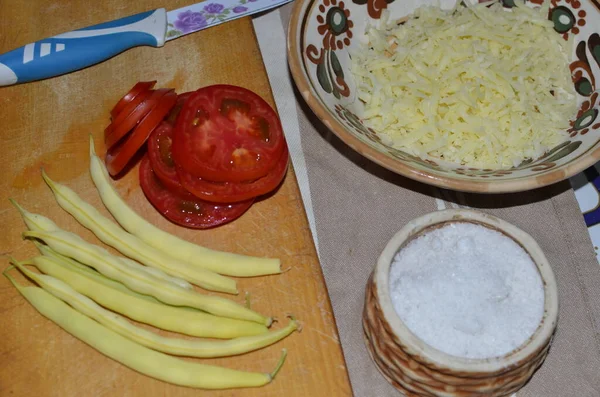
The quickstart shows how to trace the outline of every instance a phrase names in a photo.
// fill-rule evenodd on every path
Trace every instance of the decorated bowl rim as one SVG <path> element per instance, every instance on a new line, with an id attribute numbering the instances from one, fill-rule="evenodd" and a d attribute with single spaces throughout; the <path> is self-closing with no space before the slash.
<path id="1" fill-rule="evenodd" d="M 462 209 L 450 209 L 427 214 L 411 221 L 392 237 L 382 252 L 376 264 L 373 277 L 376 284 L 376 298 L 380 305 L 383 315 L 394 333 L 411 354 L 416 354 L 428 362 L 433 363 L 440 367 L 446 367 L 452 371 L 471 372 L 479 373 L 484 372 L 493 373 L 521 365 L 533 357 L 550 342 L 558 320 L 558 295 L 556 281 L 553 270 L 543 252 L 537 243 L 531 236 L 515 226 L 494 216 L 477 211 Z M 544 294 L 544 314 L 540 324 L 534 333 L 523 345 L 503 356 L 481 359 L 468 359 L 447 354 L 428 345 L 410 331 L 400 318 L 393 307 L 389 291 L 389 271 L 395 255 L 402 246 L 425 229 L 448 222 L 468 222 L 480 224 L 499 231 L 513 239 L 527 251 L 536 265 L 543 282 Z"/>
<path id="2" fill-rule="evenodd" d="M 434 172 L 418 168 L 386 155 L 350 133 L 344 125 L 336 119 L 326 105 L 320 99 L 309 82 L 310 78 L 306 73 L 302 65 L 303 53 L 301 46 L 301 34 L 302 20 L 306 16 L 308 4 L 316 0 L 296 0 L 289 20 L 287 44 L 288 62 L 292 76 L 301 95 L 308 105 L 325 126 L 330 130 L 351 148 L 367 158 L 391 171 L 420 182 L 427 184 L 459 191 L 478 193 L 506 193 L 527 191 L 560 182 L 573 176 L 593 165 L 600 160 L 600 146 L 593 149 L 575 159 L 539 174 L 511 179 L 468 179 L 438 174 Z"/>

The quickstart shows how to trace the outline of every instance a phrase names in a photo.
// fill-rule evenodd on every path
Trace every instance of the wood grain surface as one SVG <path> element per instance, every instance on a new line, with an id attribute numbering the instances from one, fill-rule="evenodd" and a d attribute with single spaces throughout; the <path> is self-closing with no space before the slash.
<path id="1" fill-rule="evenodd" d="M 293 334 L 283 341 L 257 352 L 234 357 L 199 361 L 245 370 L 268 372 L 274 367 L 284 346 L 289 350 L 288 360 L 274 382 L 262 388 L 218 391 L 204 391 L 174 386 L 142 375 L 100 354 L 43 317 L 23 299 L 4 277 L 0 277 L 0 396 L 266 396 L 349 396 L 351 391 L 327 291 L 315 250 L 294 173 L 291 167 L 284 183 L 276 193 L 255 204 L 247 213 L 233 223 L 212 230 L 194 231 L 175 226 L 160 216 L 147 201 L 138 187 L 137 164 L 126 176 L 114 183 L 120 193 L 133 208 L 157 226 L 183 238 L 213 248 L 253 255 L 279 257 L 286 272 L 280 275 L 249 279 L 238 279 L 242 294 L 231 298 L 242 303 L 244 290 L 251 293 L 253 309 L 281 319 L 274 327 L 282 327 L 287 313 L 293 313 L 303 324 L 302 332 Z M 172 87 L 181 93 L 214 83 L 236 84 L 251 89 L 273 104 L 270 89 L 250 19 L 245 18 L 169 42 L 162 48 L 136 48 L 98 65 L 58 78 L 0 89 L 0 132 L 2 147 L 1 165 L 2 179 L 0 207 L 2 268 L 8 265 L 7 254 L 23 260 L 37 254 L 32 244 L 21 239 L 21 233 L 26 229 L 18 213 L 8 202 L 9 197 L 16 200 L 28 210 L 48 216 L 63 228 L 77 233 L 88 241 L 100 244 L 98 240 L 58 206 L 40 176 L 41 167 L 55 180 L 68 185 L 107 216 L 88 173 L 88 134 L 94 135 L 98 152 L 103 154 L 102 133 L 109 120 L 108 112 L 120 97 L 138 81 L 157 79 L 159 87 Z M 185 5 L 185 1 L 139 1 L 112 0 L 104 1 L 0 0 L 0 53 L 51 35 L 163 6 L 172 9 Z M 23 277 L 17 277 L 20 282 L 28 283 Z"/>

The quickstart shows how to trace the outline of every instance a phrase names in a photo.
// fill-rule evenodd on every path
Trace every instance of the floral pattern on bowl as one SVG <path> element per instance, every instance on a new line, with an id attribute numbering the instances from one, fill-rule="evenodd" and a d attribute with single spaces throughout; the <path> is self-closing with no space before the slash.
<path id="1" fill-rule="evenodd" d="M 291 19 L 288 41 L 289 62 L 295 81 L 308 104 L 330 129 L 351 147 L 372 160 L 398 173 L 426 183 L 457 190 L 480 192 L 502 192 L 527 190 L 561 181 L 581 171 L 600 160 L 600 0 L 551 0 L 548 18 L 553 21 L 555 31 L 566 40 L 573 38 L 575 48 L 569 65 L 578 97 L 579 112 L 570 120 L 569 140 L 552 149 L 538 159 L 526 161 L 516 167 L 506 170 L 479 169 L 463 167 L 433 158 L 421 159 L 385 144 L 372 129 L 366 127 L 355 113 L 356 100 L 349 50 L 356 47 L 368 23 L 376 24 L 384 9 L 389 9 L 391 20 L 398 20 L 409 15 L 419 6 L 433 1 L 424 2 L 391 0 L 297 0 Z M 454 5 L 454 1 L 442 0 L 441 6 L 448 9 Z M 513 0 L 502 0 L 505 7 L 514 6 Z M 535 4 L 541 4 L 543 0 L 531 0 Z"/>

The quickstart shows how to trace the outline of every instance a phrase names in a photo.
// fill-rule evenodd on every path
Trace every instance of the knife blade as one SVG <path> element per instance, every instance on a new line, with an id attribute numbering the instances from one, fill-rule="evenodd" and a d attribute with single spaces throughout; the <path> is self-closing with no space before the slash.
<path id="1" fill-rule="evenodd" d="M 57 76 L 97 64 L 133 47 L 142 46 L 161 47 L 168 41 L 242 17 L 275 8 L 293 0 L 213 0 L 194 4 L 167 12 L 164 8 L 149 11 L 61 34 L 37 41 L 0 55 L 0 86 L 5 86 L 33 81 Z"/>

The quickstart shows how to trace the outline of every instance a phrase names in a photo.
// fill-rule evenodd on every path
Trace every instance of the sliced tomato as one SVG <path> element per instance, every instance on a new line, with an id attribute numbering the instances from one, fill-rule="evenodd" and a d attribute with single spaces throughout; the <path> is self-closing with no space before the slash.
<path id="1" fill-rule="evenodd" d="M 244 88 L 226 85 L 213 85 L 196 90 L 185 102 L 177 119 L 173 143 L 173 159 L 184 171 L 194 176 L 217 182 L 238 182 L 257 179 L 265 176 L 278 161 L 286 144 L 280 121 L 275 111 L 258 95 Z"/>
<path id="2" fill-rule="evenodd" d="M 134 98 L 142 92 L 152 89 L 156 83 L 156 81 L 151 81 L 149 82 L 139 82 L 126 94 L 120 99 L 110 112 L 111 118 L 115 118 L 124 108 L 127 104 L 131 102 Z"/>
<path id="3" fill-rule="evenodd" d="M 178 166 L 177 171 L 181 183 L 185 189 L 200 198 L 208 201 L 222 203 L 231 203 L 252 198 L 269 193 L 279 186 L 279 185 L 284 178 L 288 167 L 289 159 L 289 154 L 286 146 L 283 153 L 273 169 L 265 176 L 253 181 L 239 182 L 212 182 L 201 178 L 195 177 Z"/>
<path id="4" fill-rule="evenodd" d="M 111 128 L 108 133 L 105 132 L 105 143 L 109 149 L 123 138 L 153 109 L 161 102 L 161 98 L 166 94 L 174 91 L 171 89 L 159 89 L 157 90 L 151 91 L 151 95 L 142 102 L 126 117 L 121 121 L 115 121 L 107 128 Z M 120 119 L 119 115 L 116 119 Z"/>
<path id="5" fill-rule="evenodd" d="M 179 94 L 178 96 L 177 103 L 166 118 L 165 120 L 174 126 L 182 107 L 185 102 L 193 93 L 194 92 L 185 92 L 187 93 Z"/>
<path id="6" fill-rule="evenodd" d="M 159 125 L 152 133 L 148 140 L 148 156 L 153 170 L 156 176 L 164 186 L 173 192 L 180 194 L 185 194 L 189 192 L 181 185 L 171 154 L 173 130 L 173 126 L 166 121 L 162 121 Z"/>
<path id="7" fill-rule="evenodd" d="M 139 170 L 140 185 L 144 193 L 153 206 L 166 218 L 172 222 L 182 226 L 198 229 L 202 229 L 214 227 L 234 220 L 241 216 L 252 204 L 253 200 L 248 200 L 240 203 L 232 204 L 217 204 L 204 201 L 190 194 L 183 196 L 172 192 L 163 186 L 152 169 L 148 156 L 146 154 L 141 162 Z"/>
<path id="8" fill-rule="evenodd" d="M 112 119 L 112 121 L 105 129 L 104 137 L 105 139 L 105 144 L 109 140 L 116 126 L 121 125 L 140 105 L 148 100 L 152 96 L 153 90 L 148 90 L 142 92 L 130 101 L 116 117 Z"/>
<path id="9" fill-rule="evenodd" d="M 168 90 L 160 98 L 157 104 L 145 115 L 134 129 L 131 134 L 117 144 L 109 148 L 106 155 L 106 165 L 108 170 L 111 175 L 116 175 L 122 171 L 130 160 L 146 141 L 152 132 L 161 122 L 173 107 L 177 101 L 177 96 L 173 90 Z"/>

